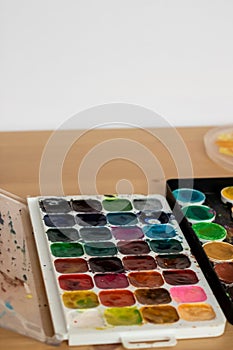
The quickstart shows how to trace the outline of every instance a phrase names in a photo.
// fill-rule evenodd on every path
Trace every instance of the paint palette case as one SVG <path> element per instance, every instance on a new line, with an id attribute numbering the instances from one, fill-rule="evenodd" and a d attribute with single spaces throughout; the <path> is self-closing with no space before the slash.
<path id="1" fill-rule="evenodd" d="M 226 320 L 190 248 L 189 244 L 169 206 L 165 197 L 161 195 L 99 195 L 85 196 L 45 197 L 37 197 L 27 198 L 42 272 L 50 308 L 55 333 L 60 340 L 68 340 L 69 345 L 120 343 L 127 348 L 137 348 L 159 346 L 171 346 L 176 344 L 177 339 L 218 336 L 223 333 Z"/>
<path id="2" fill-rule="evenodd" d="M 186 236 L 192 248 L 193 252 L 196 256 L 199 264 L 228 321 L 233 325 L 233 227 L 232 204 L 231 199 L 224 196 L 223 189 L 227 189 L 233 192 L 233 177 L 222 178 L 209 178 L 171 179 L 167 181 L 168 185 L 168 200 L 176 216 L 180 218 L 180 227 L 187 232 Z M 181 198 L 184 188 L 187 196 L 186 189 L 190 189 L 194 195 L 189 196 L 189 200 L 195 196 L 204 196 L 199 204 L 193 206 L 193 202 L 189 207 Z M 193 221 L 194 215 L 199 216 L 201 207 L 208 208 L 209 221 L 206 217 L 200 217 Z M 192 216 L 188 215 L 187 208 L 193 209 Z"/>

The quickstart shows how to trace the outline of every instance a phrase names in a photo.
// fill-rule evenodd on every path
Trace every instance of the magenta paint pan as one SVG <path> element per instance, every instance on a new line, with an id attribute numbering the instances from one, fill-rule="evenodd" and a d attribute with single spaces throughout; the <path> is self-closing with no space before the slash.
<path id="1" fill-rule="evenodd" d="M 169 189 L 175 198 L 173 198 L 170 192 L 169 198 L 170 205 L 173 207 L 175 203 L 179 205 L 175 207 L 176 215 L 178 215 L 179 207 L 186 216 L 187 212 L 187 203 L 180 201 L 179 194 L 185 192 L 187 194 L 188 190 L 195 195 L 192 197 L 201 205 L 196 205 L 185 218 L 181 222 L 181 229 L 187 233 L 190 244 L 202 269 L 204 274 L 224 313 L 229 322 L 233 324 L 233 298 L 232 293 L 230 293 L 233 281 L 233 229 L 232 206 L 231 198 L 233 185 L 233 177 L 227 177 L 225 178 L 208 178 L 186 179 L 172 179 L 168 181 Z M 198 218 L 201 213 L 199 209 L 208 208 L 209 218 L 205 217 L 207 212 L 202 212 L 203 218 L 199 217 L 199 223 Z M 192 223 L 187 224 L 186 219 Z M 199 202 L 198 198 L 204 199 Z M 194 218 L 194 215 L 196 220 L 189 220 Z"/>
<path id="2" fill-rule="evenodd" d="M 71 345 L 117 343 L 121 342 L 125 348 L 139 347 L 164 346 L 172 346 L 180 339 L 188 337 L 192 338 L 217 336 L 223 333 L 226 320 L 209 286 L 173 213 L 165 197 L 160 195 L 122 195 L 93 195 L 54 197 L 39 197 L 29 198 L 28 201 L 40 263 L 48 298 L 54 330 Z M 194 311 L 197 316 L 193 318 Z"/>

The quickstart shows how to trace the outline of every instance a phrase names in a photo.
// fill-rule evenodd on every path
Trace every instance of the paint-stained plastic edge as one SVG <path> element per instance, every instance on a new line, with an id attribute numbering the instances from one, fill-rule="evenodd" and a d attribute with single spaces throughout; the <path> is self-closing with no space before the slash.
<path id="1" fill-rule="evenodd" d="M 25 297 L 15 301 L 11 293 L 5 288 L 1 288 L 0 293 L 0 304 L 3 316 L 0 320 L 0 327 L 48 344 L 55 346 L 61 344 L 61 339 L 54 332 L 45 289 L 39 265 L 39 261 L 35 244 L 30 217 L 27 204 L 27 200 L 0 188 L 0 210 L 3 214 L 7 211 L 12 221 L 12 227 L 17 224 L 17 231 L 14 237 L 14 241 L 21 239 L 25 241 L 25 253 L 27 257 L 27 264 L 31 267 L 31 271 L 29 276 L 30 286 L 26 282 L 24 287 L 25 291 Z M 9 228 L 9 224 L 6 220 L 4 228 L 4 221 L 5 217 L 1 216 L 0 226 L 2 235 L 0 242 L 0 249 L 3 256 L 3 263 L 0 268 L 1 278 L 5 280 L 6 285 L 18 278 L 16 272 L 24 268 L 20 258 L 15 265 L 16 270 L 12 272 L 12 276 L 7 276 L 6 272 L 11 270 L 11 264 L 9 264 L 9 258 L 10 252 L 7 252 L 4 245 L 4 234 Z M 19 310 L 30 309 L 31 315 L 35 314 L 33 322 L 26 317 Z M 5 306 L 8 299 L 10 302 L 11 308 Z M 8 259 L 4 259 L 4 254 L 7 254 Z M 33 291 L 32 295 L 27 295 L 31 290 Z M 7 319 L 4 318 L 6 314 Z M 11 323 L 8 322 L 10 319 Z"/>

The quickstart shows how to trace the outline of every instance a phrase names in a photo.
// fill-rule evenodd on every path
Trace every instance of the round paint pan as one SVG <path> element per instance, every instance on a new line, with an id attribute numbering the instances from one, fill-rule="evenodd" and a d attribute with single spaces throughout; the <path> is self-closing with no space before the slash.
<path id="1" fill-rule="evenodd" d="M 209 259 L 213 262 L 233 262 L 233 246 L 230 244 L 226 242 L 208 242 L 202 245 L 205 252 Z"/>
<path id="2" fill-rule="evenodd" d="M 193 223 L 192 228 L 200 240 L 203 243 L 211 241 L 222 241 L 226 238 L 227 232 L 227 230 L 222 226 L 216 223 L 210 222 L 200 222 L 195 224 L 194 225 Z"/>
<path id="3" fill-rule="evenodd" d="M 181 188 L 173 191 L 172 193 L 176 200 L 181 206 L 185 206 L 190 204 L 194 204 L 199 205 L 203 204 L 206 198 L 205 194 L 202 192 L 198 190 L 189 188 Z"/>
<path id="4" fill-rule="evenodd" d="M 214 269 L 220 280 L 226 284 L 232 284 L 233 282 L 233 262 L 221 262 L 223 263 L 219 263 L 214 266 Z"/>
<path id="5" fill-rule="evenodd" d="M 226 204 L 227 203 L 229 203 L 233 205 L 233 186 L 229 186 L 224 188 L 221 190 L 221 198 L 222 202 Z"/>
<path id="6" fill-rule="evenodd" d="M 185 216 L 189 222 L 193 224 L 201 222 L 212 222 L 215 218 L 216 213 L 213 209 L 208 206 L 202 205 L 197 205 L 191 204 L 193 205 L 188 205 L 181 208 L 182 211 Z"/>

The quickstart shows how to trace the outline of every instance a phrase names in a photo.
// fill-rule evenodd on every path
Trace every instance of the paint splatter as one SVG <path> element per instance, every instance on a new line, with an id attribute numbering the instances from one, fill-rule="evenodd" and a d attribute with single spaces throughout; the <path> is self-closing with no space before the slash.
<path id="1" fill-rule="evenodd" d="M 23 286 L 24 286 L 24 281 L 18 278 L 17 277 L 13 278 L 9 276 L 5 273 L 2 271 L 0 271 L 0 275 L 2 275 L 4 279 L 5 282 L 9 285 L 14 287 Z"/>
<path id="2" fill-rule="evenodd" d="M 8 210 L 8 214 L 7 212 L 9 221 L 8 225 L 10 229 L 10 232 L 15 235 L 16 235 L 16 231 L 14 230 L 12 218 L 9 211 Z"/>
<path id="3" fill-rule="evenodd" d="M 5 303 L 5 307 L 10 310 L 12 311 L 14 308 L 11 304 L 10 301 L 6 301 Z"/>
<path id="4" fill-rule="evenodd" d="M 4 221 L 2 217 L 2 214 L 0 212 L 0 224 L 4 225 Z"/>

